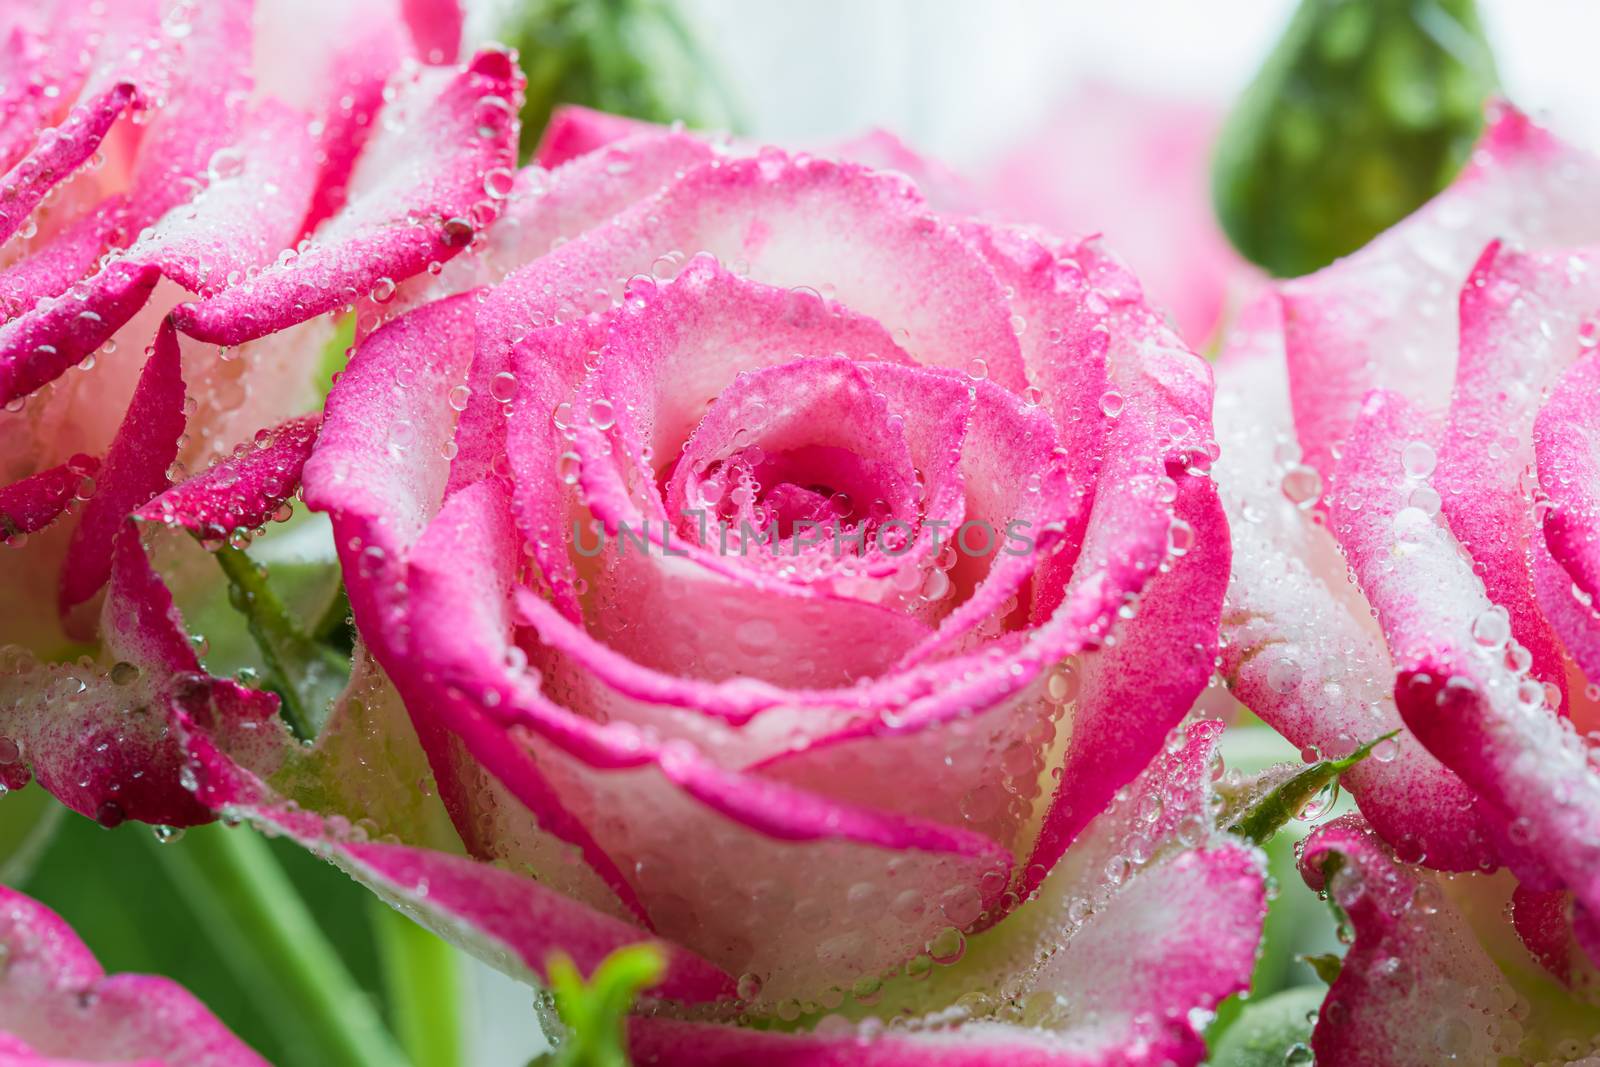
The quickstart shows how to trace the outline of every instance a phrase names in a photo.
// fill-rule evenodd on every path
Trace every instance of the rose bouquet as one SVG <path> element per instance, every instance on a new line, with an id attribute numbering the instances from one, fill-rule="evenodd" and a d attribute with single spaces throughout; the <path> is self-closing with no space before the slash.
<path id="1" fill-rule="evenodd" d="M 1198 251 L 1185 259 L 1138 242 L 1193 341 L 1210 332 L 1230 288 L 1253 287 L 1212 371 L 1100 237 L 1053 234 L 997 217 L 1092 214 L 1106 183 L 1040 184 L 1061 153 L 1020 152 L 990 180 L 968 183 L 882 134 L 811 153 L 563 107 L 518 168 L 519 113 L 542 114 L 510 49 L 467 50 L 455 4 L 374 0 L 336 6 L 171 1 L 30 11 L 5 38 L 0 177 L 0 534 L 0 791 L 37 784 L 101 825 L 245 823 L 333 862 L 386 903 L 496 968 L 542 989 L 535 1008 L 566 1064 L 1199 1064 L 1230 1026 L 1256 969 L 1274 886 L 1262 845 L 1340 776 L 1357 806 L 1295 846 L 1305 883 L 1331 900 L 1350 951 L 1317 962 L 1329 986 L 1309 1042 L 1270 1045 L 1277 1060 L 1339 1064 L 1575 1063 L 1593 1055 L 1600 777 L 1589 758 L 1598 652 L 1591 404 L 1600 295 L 1587 248 L 1600 165 L 1502 105 L 1449 190 L 1353 255 L 1306 277 L 1270 282 L 1243 273 L 1187 195 L 1170 209 Z M 254 1064 L 260 1058 L 169 981 L 106 977 L 61 921 L 21 894 L 0 890 L 0 1061 Z M 1308 766 L 1228 771 L 1219 753 L 1240 702 L 1300 749 Z M 1122 143 L 1130 161 L 1176 139 L 1199 161 L 1190 109 Z M 329 1056 L 377 1065 L 400 1054 L 357 1026 Z M 294 890 L 236 864 L 233 888 L 253 899 Z M 377 1027 L 359 996 L 317 1013 L 335 1032 L 344 1009 Z M 326 549 L 305 567 L 282 565 L 284 543 Z M 1122 203 L 1119 230 L 1149 235 Z"/>

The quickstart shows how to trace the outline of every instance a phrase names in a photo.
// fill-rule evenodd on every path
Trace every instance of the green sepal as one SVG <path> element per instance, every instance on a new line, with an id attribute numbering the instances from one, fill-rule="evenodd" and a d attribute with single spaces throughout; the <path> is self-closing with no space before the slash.
<path id="1" fill-rule="evenodd" d="M 1283 1067 L 1298 1064 L 1312 1064 L 1309 1043 L 1314 1018 L 1325 993 L 1323 988 L 1304 986 L 1288 990 L 1260 1000 L 1246 1002 L 1237 1020 L 1216 1044 L 1208 1061 L 1209 1067 Z"/>
<path id="2" fill-rule="evenodd" d="M 1331 986 L 1338 978 L 1342 969 L 1342 959 L 1338 955 L 1330 953 L 1306 955 L 1298 957 L 1310 967 L 1323 982 Z"/>
<path id="3" fill-rule="evenodd" d="M 719 79 L 715 63 L 706 55 L 673 3 L 662 0 L 538 0 L 518 5 L 497 36 L 516 48 L 527 82 L 523 109 L 521 157 L 529 159 L 554 109 L 561 104 L 579 104 L 614 114 L 660 123 L 682 122 L 701 129 L 737 128 L 740 124 L 729 92 Z"/>
<path id="4" fill-rule="evenodd" d="M 639 992 L 658 983 L 666 964 L 660 951 L 651 944 L 637 944 L 617 950 L 604 959 L 586 983 L 570 959 L 558 953 L 547 963 L 550 989 L 565 1032 L 554 1049 L 530 1062 L 532 1067 L 629 1067 L 625 1044 L 625 1020 Z"/>
<path id="5" fill-rule="evenodd" d="M 1226 830 L 1259 845 L 1265 844 L 1282 827 L 1298 814 L 1320 792 L 1335 782 L 1342 773 L 1366 758 L 1376 745 L 1393 738 L 1400 731 L 1394 731 L 1369 741 L 1343 759 L 1318 761 L 1295 773 L 1253 799 L 1235 814 Z"/>

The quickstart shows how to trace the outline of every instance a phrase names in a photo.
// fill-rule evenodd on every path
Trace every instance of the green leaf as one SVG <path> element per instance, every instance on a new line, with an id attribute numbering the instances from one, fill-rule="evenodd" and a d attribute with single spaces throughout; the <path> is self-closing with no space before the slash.
<path id="1" fill-rule="evenodd" d="M 1252 799 L 1233 819 L 1227 828 L 1229 832 L 1260 845 L 1270 840 L 1278 830 L 1303 810 L 1318 793 L 1336 783 L 1339 775 L 1364 759 L 1377 745 L 1393 738 L 1400 731 L 1393 731 L 1365 744 L 1343 759 L 1319 761 L 1301 770 Z"/>
<path id="2" fill-rule="evenodd" d="M 695 37 L 668 0 L 535 0 L 515 6 L 497 37 L 516 48 L 528 82 L 522 116 L 522 159 L 530 157 L 554 109 L 560 104 L 580 104 L 615 114 L 661 123 L 681 122 L 703 128 L 738 127 L 731 96 Z"/>
<path id="3" fill-rule="evenodd" d="M 177 889 L 228 962 L 275 1004 L 275 1017 L 293 1020 L 307 1032 L 321 1061 L 333 1067 L 404 1067 L 407 1061 L 384 1026 L 376 1004 L 355 981 L 262 838 L 249 828 L 212 825 L 189 830 L 181 848 L 161 849 L 157 853 Z"/>
<path id="4" fill-rule="evenodd" d="M 396 1033 L 412 1064 L 422 1067 L 458 1067 L 465 1062 L 461 964 L 455 948 L 375 896 L 369 900 L 369 912 L 382 961 L 385 990 Z"/>
<path id="5" fill-rule="evenodd" d="M 1473 0 L 1302 0 L 1288 29 L 1233 111 L 1221 135 L 1213 170 L 1213 199 L 1223 228 L 1243 255 L 1281 277 L 1309 273 L 1351 252 L 1416 209 L 1447 185 L 1468 158 L 1482 128 L 1483 106 L 1496 84 L 1493 60 Z"/>
<path id="6" fill-rule="evenodd" d="M 1290 1067 L 1312 1064 L 1309 1042 L 1315 1016 L 1326 990 L 1316 987 L 1298 987 L 1258 1001 L 1245 1002 L 1237 1020 L 1215 1045 L 1208 1061 L 1209 1067 Z"/>
<path id="7" fill-rule="evenodd" d="M 25 879 L 49 844 L 66 809 L 36 783 L 8 794 L 0 786 L 0 884 L 17 886 Z"/>
<path id="8" fill-rule="evenodd" d="M 655 985 L 664 971 L 664 960 L 658 949 L 647 943 L 622 948 L 605 958 L 587 984 L 569 959 L 560 953 L 552 957 L 548 966 L 550 986 L 560 1018 L 567 1032 L 554 1050 L 532 1061 L 542 1067 L 628 1067 L 629 1061 L 625 1049 L 624 1021 L 639 991 Z"/>

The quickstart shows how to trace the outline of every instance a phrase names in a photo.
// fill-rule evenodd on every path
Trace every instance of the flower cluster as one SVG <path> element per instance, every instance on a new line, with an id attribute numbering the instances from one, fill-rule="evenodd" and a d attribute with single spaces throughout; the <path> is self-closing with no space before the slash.
<path id="1" fill-rule="evenodd" d="M 1325 1063 L 1578 1062 L 1596 1053 L 1591 959 L 1600 959 L 1600 782 L 1585 735 L 1600 705 L 1600 477 L 1596 457 L 1600 277 L 1591 262 L 1600 166 L 1503 108 L 1465 175 L 1426 209 L 1331 269 L 1260 288 L 1212 374 L 1104 243 L 995 222 L 957 180 L 882 137 L 812 156 L 570 109 L 557 112 L 530 166 L 515 168 L 522 81 L 513 55 L 490 47 L 459 62 L 454 4 L 391 0 L 329 5 L 169 2 L 67 6 L 10 34 L 0 95 L 0 535 L 0 791 L 36 781 L 82 815 L 178 827 L 231 818 L 297 841 L 500 968 L 537 982 L 561 952 L 587 973 L 615 948 L 653 940 L 664 963 L 626 1030 L 638 1064 L 1194 1064 L 1217 1006 L 1249 987 L 1269 898 L 1262 839 L 1299 779 L 1222 776 L 1223 687 L 1316 761 L 1365 755 L 1345 775 L 1361 811 L 1320 827 L 1300 849 L 1305 881 L 1334 900 L 1355 934 L 1312 1039 Z M 156 980 L 106 978 L 52 915 L 16 894 L 0 895 L 0 1055 L 207 1064 L 258 1062 L 187 996 Z M 329 536 L 356 636 L 347 678 L 240 550 L 288 519 Z M 270 687 L 189 633 L 224 571 L 260 645 Z M 1205 331 L 1222 298 L 1209 276 L 1184 325 Z"/>

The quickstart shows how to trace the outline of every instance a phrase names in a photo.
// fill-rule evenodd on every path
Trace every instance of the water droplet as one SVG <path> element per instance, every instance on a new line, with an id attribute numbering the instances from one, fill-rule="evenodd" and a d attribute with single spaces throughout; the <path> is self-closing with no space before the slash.
<path id="1" fill-rule="evenodd" d="M 1314 506 L 1322 494 L 1322 481 L 1320 475 L 1314 468 L 1299 464 L 1291 464 L 1285 471 L 1281 484 L 1283 495 L 1292 503 L 1302 509 L 1308 509 Z"/>
<path id="2" fill-rule="evenodd" d="M 1417 479 L 1428 478 L 1433 472 L 1436 465 L 1436 453 L 1432 446 L 1425 442 L 1414 441 L 1406 444 L 1401 453 L 1404 470 L 1408 476 Z"/>
<path id="3" fill-rule="evenodd" d="M 508 403 L 515 397 L 518 387 L 516 375 L 509 371 L 502 371 L 495 375 L 491 382 L 490 392 L 493 399 L 502 404 Z"/>
<path id="4" fill-rule="evenodd" d="M 486 171 L 484 178 L 484 190 L 487 196 L 493 199 L 504 199 L 510 196 L 515 183 L 515 174 L 509 168 L 497 167 Z"/>
<path id="5" fill-rule="evenodd" d="M 1504 647 L 1511 636 L 1509 616 L 1503 607 L 1494 606 L 1478 615 L 1471 625 L 1472 635 L 1477 644 L 1484 649 L 1496 650 Z"/>

